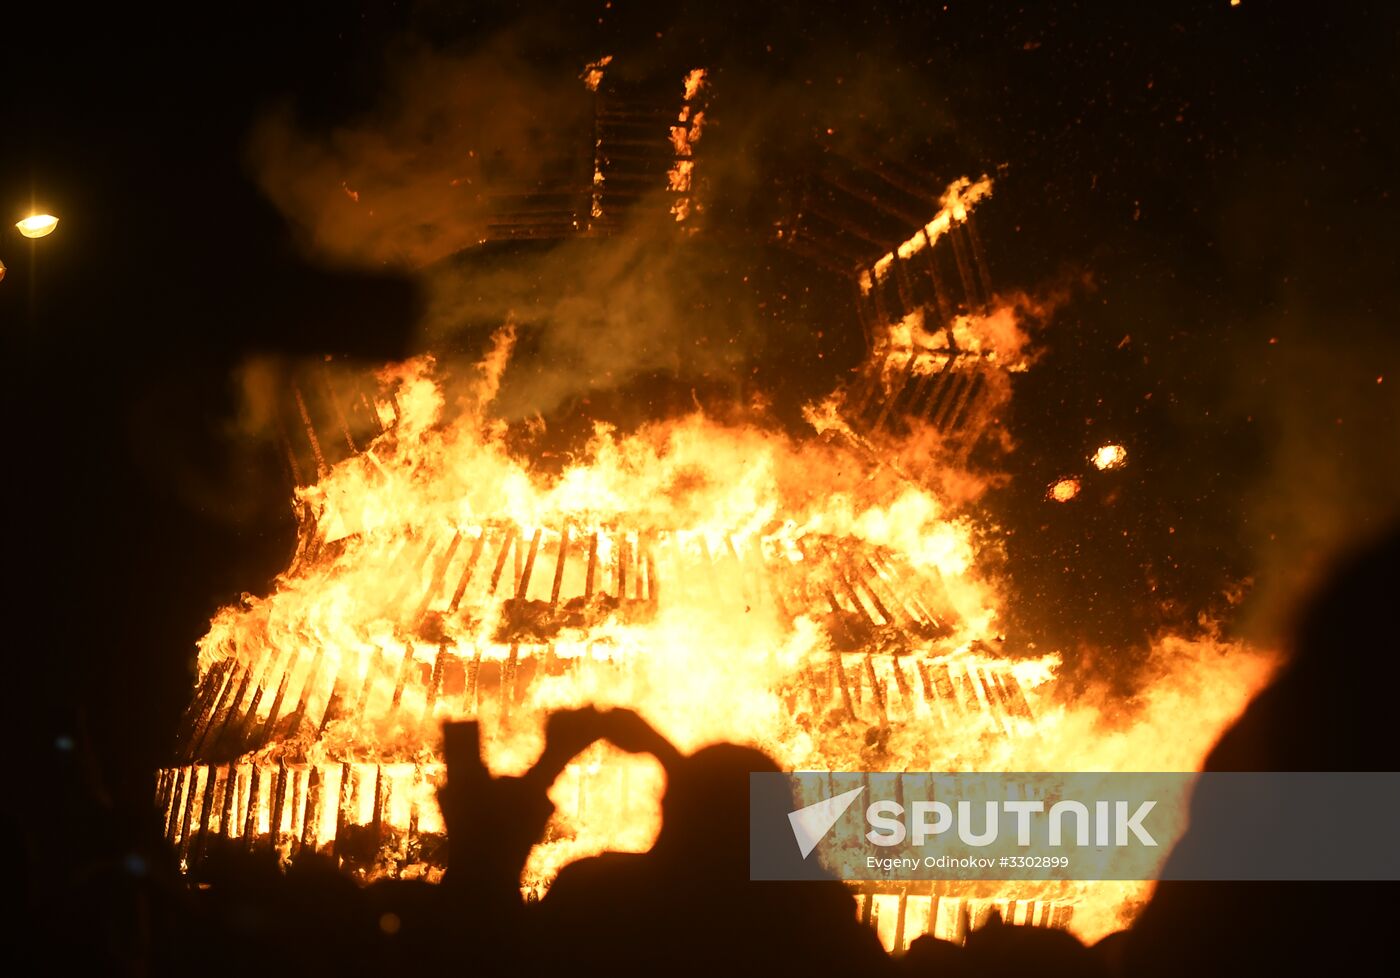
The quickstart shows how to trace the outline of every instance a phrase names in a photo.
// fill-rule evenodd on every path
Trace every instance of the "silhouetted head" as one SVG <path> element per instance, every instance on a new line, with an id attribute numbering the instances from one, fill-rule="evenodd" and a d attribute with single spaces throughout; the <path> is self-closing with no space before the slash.
<path id="1" fill-rule="evenodd" d="M 1336 662 L 1338 647 L 1346 646 L 1354 663 L 1394 663 L 1394 655 L 1385 653 L 1394 649 L 1394 608 L 1400 571 L 1400 527 L 1395 527 L 1371 545 L 1347 557 L 1337 565 L 1307 603 L 1297 621 L 1293 669 L 1309 669 Z"/>
<path id="2" fill-rule="evenodd" d="M 654 851 L 705 866 L 743 867 L 746 876 L 749 833 L 749 774 L 754 773 L 775 773 L 781 770 L 770 757 L 756 749 L 729 744 L 718 744 L 703 748 L 678 762 L 671 771 L 662 804 L 663 826 Z"/>
<path id="3" fill-rule="evenodd" d="M 1388 729 L 1391 699 L 1400 671 L 1394 628 L 1395 581 L 1400 579 L 1400 532 L 1400 528 L 1340 562 L 1304 606 L 1296 620 L 1290 660 L 1271 684 L 1254 701 L 1209 754 L 1206 770 L 1281 771 L 1340 770 L 1395 770 L 1397 751 Z"/>

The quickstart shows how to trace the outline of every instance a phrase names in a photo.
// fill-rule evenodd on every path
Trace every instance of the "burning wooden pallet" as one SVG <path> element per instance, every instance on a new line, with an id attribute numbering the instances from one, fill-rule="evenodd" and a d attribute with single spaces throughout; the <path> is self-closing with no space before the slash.
<path id="1" fill-rule="evenodd" d="M 857 898 L 861 921 L 876 930 L 887 950 L 898 953 L 904 951 L 913 940 L 925 934 L 956 943 L 962 943 L 970 931 L 984 927 L 994 914 L 1007 924 L 1067 929 L 1073 917 L 1075 904 L 1055 899 L 1032 898 L 1026 899 L 968 897 L 946 883 L 921 881 L 902 883 L 865 882 L 849 884 Z"/>
<path id="2" fill-rule="evenodd" d="M 387 814 L 403 762 L 424 779 L 418 763 L 431 757 L 436 728 L 446 718 L 476 718 L 499 724 L 540 709 L 536 689 L 562 681 L 578 691 L 603 690 L 626 701 L 646 668 L 648 624 L 691 603 L 791 624 L 800 618 L 821 627 L 829 653 L 791 672 L 777 694 L 797 721 L 823 730 L 849 726 L 882 730 L 911 721 L 940 730 L 982 729 L 988 736 L 1013 736 L 1034 718 L 1031 699 L 1012 661 L 946 647 L 952 615 L 936 575 L 917 571 L 888 550 L 810 535 L 792 539 L 561 527 L 555 531 L 503 523 L 420 534 L 375 552 L 375 540 L 304 541 L 298 560 L 316 561 L 333 577 L 337 560 L 363 560 L 366 551 L 382 553 L 390 568 L 418 568 L 417 585 L 399 585 L 383 598 L 396 627 L 391 640 L 361 635 L 360 649 L 262 646 L 241 648 L 207 667 L 179 731 L 177 763 L 161 773 L 160 799 L 169 840 L 196 863 L 209 836 L 263 840 L 277 847 L 331 844 L 346 825 L 363 834 L 365 824 L 390 828 L 401 837 L 397 852 L 414 848 L 424 813 L 409 806 L 397 820 Z M 370 809 L 348 786 L 366 783 L 372 767 L 376 801 Z M 372 814 L 357 822 L 351 810 Z"/>

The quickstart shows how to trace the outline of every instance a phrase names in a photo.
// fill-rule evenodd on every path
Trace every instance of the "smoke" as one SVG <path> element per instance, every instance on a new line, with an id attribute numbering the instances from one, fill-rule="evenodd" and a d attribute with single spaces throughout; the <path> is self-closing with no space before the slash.
<path id="1" fill-rule="evenodd" d="M 383 91 L 378 103 L 362 115 L 325 132 L 302 125 L 289 105 L 274 109 L 258 123 L 250 137 L 249 162 L 259 187 L 297 229 L 306 252 L 329 263 L 369 268 L 419 269 L 482 241 L 489 215 L 488 180 L 506 177 L 525 186 L 539 180 L 572 151 L 572 136 L 587 117 L 589 105 L 579 81 L 568 71 L 545 73 L 528 63 L 514 33 L 502 33 L 468 55 L 449 55 L 404 39 L 388 57 Z"/>
<path id="2" fill-rule="evenodd" d="M 890 158 L 947 128 L 946 109 L 933 93 L 909 83 L 903 63 L 874 45 L 853 58 L 833 59 L 830 44 L 788 45 L 757 64 L 737 39 L 717 40 L 702 19 L 689 33 L 659 22 L 627 50 L 592 49 L 586 36 L 565 36 L 569 16 L 560 10 L 554 21 L 527 17 L 470 46 L 444 49 L 407 37 L 396 43 L 384 64 L 381 92 L 373 104 L 332 126 L 316 125 L 285 104 L 265 115 L 251 134 L 247 158 L 257 184 L 293 227 L 301 247 L 317 262 L 356 269 L 406 271 L 418 278 L 426 304 L 412 352 L 476 358 L 493 330 L 510 322 L 520 337 L 495 408 L 508 420 L 545 414 L 601 391 L 628 391 L 656 376 L 683 390 L 698 386 L 734 393 L 736 402 L 758 356 L 777 347 L 773 309 L 763 310 L 756 279 L 773 274 L 770 253 L 752 232 L 793 201 L 779 201 L 764 175 L 793 166 L 811 169 L 814 154 Z M 679 234 L 663 176 L 630 210 L 606 213 L 615 233 L 525 244 L 486 244 L 492 218 L 515 203 L 503 197 L 566 184 L 587 189 L 594 177 L 593 97 L 588 83 L 642 83 L 649 94 L 680 106 L 696 67 L 711 69 L 710 106 L 697 149 L 696 188 L 687 226 L 705 224 L 708 235 Z M 744 13 L 753 37 L 773 30 L 768 13 Z M 794 331 L 837 325 L 803 314 Z"/>
<path id="3" fill-rule="evenodd" d="M 250 139 L 249 160 L 258 185 L 297 230 L 302 247 L 319 262 L 359 268 L 406 270 L 418 278 L 428 306 L 416 329 L 416 350 L 476 357 L 495 328 L 511 322 L 521 338 L 495 407 L 507 419 L 547 412 L 595 390 L 621 388 L 639 376 L 661 372 L 682 382 L 736 376 L 759 335 L 750 310 L 731 301 L 734 263 L 685 241 L 665 205 L 663 185 L 638 204 L 621 234 L 484 250 L 489 224 L 507 194 L 561 185 L 588 187 L 593 175 L 592 100 L 576 65 L 566 57 L 543 59 L 528 54 L 534 42 L 517 28 L 503 31 L 469 53 L 445 54 L 405 40 L 388 62 L 383 96 L 370 111 L 326 132 L 303 126 L 286 106 L 263 118 Z M 684 75 L 677 72 L 673 94 L 681 106 Z"/>
<path id="4" fill-rule="evenodd" d="M 1243 609 L 1247 627 L 1271 637 L 1293 625 L 1294 609 L 1328 572 L 1339 555 L 1380 537 L 1400 520 L 1400 315 L 1400 295 L 1393 268 L 1395 244 L 1394 209 L 1385 195 L 1368 205 L 1357 188 L 1385 186 L 1389 171 L 1379 158 L 1349 153 L 1336 131 L 1350 133 L 1344 120 L 1335 119 L 1324 93 L 1317 93 L 1310 114 L 1314 145 L 1327 146 L 1328 181 L 1318 182 L 1314 167 L 1301 160 L 1257 164 L 1261 175 L 1238 187 L 1222 214 L 1222 244 L 1228 271 L 1248 304 L 1230 313 L 1224 410 L 1237 430 L 1248 431 L 1259 448 L 1244 489 L 1241 536 L 1254 553 L 1253 586 Z"/>
<path id="5" fill-rule="evenodd" d="M 1379 537 L 1400 518 L 1400 399 L 1395 393 L 1400 361 L 1393 344 L 1378 339 L 1369 356 L 1361 350 L 1341 348 L 1316 332 L 1296 333 L 1289 331 L 1286 350 L 1273 355 L 1275 383 L 1295 393 L 1288 397 L 1262 396 L 1243 385 L 1240 407 L 1269 434 L 1260 473 L 1250 489 L 1247 531 L 1257 555 L 1255 587 L 1246 609 L 1256 625 L 1274 629 L 1292 624 L 1292 614 L 1281 611 L 1299 606 L 1300 598 L 1330 572 L 1338 555 Z M 1339 331 L 1364 334 L 1374 324 L 1333 321 Z"/>

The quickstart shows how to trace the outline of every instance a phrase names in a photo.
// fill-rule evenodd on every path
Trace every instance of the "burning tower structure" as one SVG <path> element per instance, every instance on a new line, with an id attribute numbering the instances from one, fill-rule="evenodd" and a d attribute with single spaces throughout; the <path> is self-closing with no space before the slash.
<path id="1" fill-rule="evenodd" d="M 167 838 L 192 874 L 215 847 L 271 848 L 290 861 L 303 852 L 325 853 L 358 878 L 434 877 L 442 871 L 443 828 L 434 793 L 443 776 L 439 726 L 448 719 L 479 719 L 498 768 L 520 768 L 538 746 L 538 720 L 549 709 L 598 701 L 638 708 L 685 748 L 724 738 L 755 741 L 791 767 L 935 770 L 1003 762 L 1040 735 L 1055 662 L 998 651 L 994 596 L 979 578 L 971 526 L 937 495 L 938 468 L 962 464 L 1007 398 L 1007 373 L 1024 365 L 994 293 L 974 215 L 992 183 L 931 173 L 906 160 L 857 161 L 827 153 L 816 166 L 786 174 L 768 212 L 744 232 L 845 284 L 864 360 L 807 414 L 815 430 L 804 439 L 694 414 L 623 435 L 603 428 L 564 471 L 543 476 L 509 447 L 489 409 L 513 339 L 506 330 L 484 359 L 473 397 L 450 410 L 431 358 L 359 375 L 316 368 L 299 372 L 280 407 L 281 439 L 298 511 L 297 553 L 270 593 L 220 611 L 200 647 L 198 683 L 156 790 Z M 560 241 L 626 235 L 639 219 L 664 223 L 679 237 L 735 234 L 707 193 L 704 150 L 712 84 L 701 70 L 670 81 L 670 90 L 609 84 L 606 60 L 584 72 L 594 123 L 571 155 L 528 186 L 494 178 L 482 247 L 548 247 Z M 594 752 L 572 765 L 556 787 L 560 815 L 528 866 L 525 887 L 543 887 L 563 862 L 608 847 L 644 848 L 655 831 L 659 772 L 640 761 Z M 925 931 L 952 938 L 993 908 L 1014 922 L 1066 926 L 1076 893 L 875 882 L 858 885 L 862 910 L 894 948 Z"/>

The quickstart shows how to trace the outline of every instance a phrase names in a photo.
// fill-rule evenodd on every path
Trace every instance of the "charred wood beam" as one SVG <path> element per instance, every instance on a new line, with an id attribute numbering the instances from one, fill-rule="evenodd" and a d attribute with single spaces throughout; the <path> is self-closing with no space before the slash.
<path id="1" fill-rule="evenodd" d="M 972 373 L 972 377 L 965 394 L 955 412 L 951 418 L 950 429 L 956 431 L 963 429 L 972 413 L 982 391 L 986 384 L 985 374 L 980 370 Z"/>
<path id="2" fill-rule="evenodd" d="M 283 671 L 280 682 L 267 718 L 262 724 L 253 747 L 261 747 L 269 743 L 275 731 L 276 725 L 281 716 L 281 712 L 292 671 L 290 664 Z"/>
<path id="3" fill-rule="evenodd" d="M 351 454 L 358 454 L 359 449 L 355 443 L 348 419 L 337 391 L 328 364 L 323 361 L 321 367 L 321 378 L 326 397 L 331 405 L 342 434 Z"/>
<path id="4" fill-rule="evenodd" d="M 239 679 L 236 692 L 219 707 L 213 720 L 205 732 L 204 738 L 195 746 L 194 756 L 208 756 L 213 752 L 217 751 L 223 739 L 230 718 L 235 712 L 247 691 L 251 677 L 251 670 L 240 662 Z"/>
<path id="5" fill-rule="evenodd" d="M 462 535 L 459 528 L 454 533 L 446 549 L 436 562 L 429 585 L 419 604 L 413 620 L 420 625 L 427 613 L 429 607 L 441 589 L 445 579 L 447 571 L 456 552 L 459 547 Z"/>
<path id="6" fill-rule="evenodd" d="M 225 839 L 233 838 L 232 824 L 235 811 L 234 804 L 237 786 L 237 773 L 236 762 L 231 762 L 226 766 L 224 780 L 223 795 L 220 813 L 219 831 L 220 836 Z"/>
<path id="7" fill-rule="evenodd" d="M 560 530 L 559 548 L 551 588 L 550 605 L 558 606 L 564 572 L 569 550 L 569 542 L 570 528 L 566 523 Z"/>
<path id="8" fill-rule="evenodd" d="M 448 656 L 446 643 L 441 643 L 438 648 L 425 700 L 424 721 L 429 722 L 433 718 L 439 690 L 442 683 L 445 663 Z"/>
<path id="9" fill-rule="evenodd" d="M 927 219 L 919 216 L 910 209 L 897 205 L 886 196 L 872 192 L 859 186 L 847 176 L 835 173 L 828 173 L 823 179 L 841 192 L 896 219 L 908 227 L 919 228 L 927 224 Z"/>
<path id="10" fill-rule="evenodd" d="M 512 524 L 507 532 L 496 560 L 487 591 L 487 595 L 494 595 L 505 565 L 506 560 L 512 550 L 519 532 L 518 527 Z"/>
<path id="11" fill-rule="evenodd" d="M 887 393 L 880 410 L 871 426 L 871 433 L 878 433 L 883 429 L 896 401 L 908 385 L 914 375 L 914 371 L 919 355 L 916 349 L 910 355 L 897 383 L 891 391 Z"/>
<path id="12" fill-rule="evenodd" d="M 383 845 L 384 833 L 383 818 L 385 805 L 387 801 L 388 787 L 385 783 L 383 764 L 376 764 L 371 830 L 375 854 L 379 852 Z"/>
<path id="13" fill-rule="evenodd" d="M 404 654 L 401 661 L 390 707 L 390 712 L 396 714 L 400 705 L 405 687 L 414 664 L 414 653 L 412 644 L 408 642 L 405 646 Z"/>
<path id="14" fill-rule="evenodd" d="M 518 580 L 516 595 L 517 600 L 525 600 L 528 595 L 529 586 L 538 552 L 543 530 L 542 528 L 536 528 L 531 540 L 526 560 Z"/>
<path id="15" fill-rule="evenodd" d="M 792 232 L 782 239 L 782 243 L 795 254 L 812 262 L 837 275 L 854 279 L 857 267 L 862 263 L 863 255 L 845 253 L 835 258 L 831 252 L 844 250 L 835 246 L 827 246 L 809 242 L 806 235 L 800 232 Z"/>
<path id="16" fill-rule="evenodd" d="M 856 222 L 853 218 L 829 206 L 825 206 L 814 198 L 810 198 L 804 209 L 805 213 L 835 228 L 842 233 L 868 244 L 877 257 L 881 254 L 888 252 L 887 241 L 880 234 L 878 230 L 873 230 Z"/>
<path id="17" fill-rule="evenodd" d="M 199 772 L 204 769 L 199 766 L 191 766 L 186 782 L 185 799 L 180 824 L 179 840 L 180 844 L 179 855 L 181 860 L 187 862 L 191 849 L 191 825 L 195 800 L 198 796 Z"/>
<path id="18" fill-rule="evenodd" d="M 248 794 L 248 805 L 244 823 L 243 835 L 245 840 L 245 848 L 251 852 L 255 846 L 260 827 L 259 820 L 261 801 L 261 785 L 262 775 L 260 767 L 254 762 L 250 772 Z"/>
<path id="19" fill-rule="evenodd" d="M 832 650 L 831 655 L 831 666 L 833 675 L 840 691 L 842 708 L 848 720 L 853 722 L 858 720 L 849 683 L 845 671 L 840 652 Z M 834 606 L 834 595 L 832 601 Z"/>
<path id="20" fill-rule="evenodd" d="M 218 704 L 230 680 L 230 674 L 236 663 L 236 659 L 229 658 L 210 667 L 200 685 L 200 691 L 195 702 L 187 712 L 187 722 L 182 724 L 177 734 L 177 756 L 188 758 L 192 757 L 194 749 L 202 738 L 209 723 L 217 711 Z"/>
<path id="21" fill-rule="evenodd" d="M 345 828 L 347 817 L 347 809 L 351 796 L 351 780 L 352 770 L 351 765 L 348 761 L 342 763 L 337 796 L 337 809 L 335 838 L 332 844 L 332 859 L 338 866 L 343 864 L 345 856 L 343 845 L 345 841 Z"/>
<path id="22" fill-rule="evenodd" d="M 164 834 L 167 842 L 174 844 L 177 840 L 177 831 L 184 805 L 187 773 L 190 769 L 184 765 L 174 770 L 174 780 L 171 792 L 169 808 L 165 819 Z"/>
<path id="23" fill-rule="evenodd" d="M 646 581 L 646 601 L 654 607 L 659 601 L 659 582 L 657 578 L 656 565 L 651 541 L 649 537 L 643 544 L 641 563 L 645 569 Z"/>
<path id="24" fill-rule="evenodd" d="M 598 546 L 598 532 L 594 531 L 590 536 L 589 548 L 586 571 L 585 594 L 585 600 L 593 598 L 595 588 L 595 577 L 597 568 Z"/>
<path id="25" fill-rule="evenodd" d="M 866 676 L 871 689 L 873 699 L 876 705 L 881 727 L 888 727 L 890 723 L 886 700 L 886 690 L 885 685 L 876 672 L 873 654 L 867 653 L 864 657 L 864 664 Z"/>
<path id="26" fill-rule="evenodd" d="M 324 646 L 318 645 L 315 650 L 303 684 L 296 709 L 288 720 L 287 726 L 290 736 L 295 737 L 308 715 L 312 696 L 320 674 L 322 662 L 324 658 Z M 268 733 L 276 733 L 270 729 Z"/>
<path id="27" fill-rule="evenodd" d="M 980 308 L 982 304 L 977 281 L 972 270 L 970 257 L 960 229 L 960 224 L 956 222 L 950 226 L 947 236 L 951 242 L 954 256 L 962 286 L 969 303 L 973 309 Z"/>
<path id="28" fill-rule="evenodd" d="M 203 863 L 206 852 L 207 839 L 218 780 L 216 767 L 211 765 L 206 768 L 207 772 L 201 803 L 199 824 L 196 838 L 192 850 L 191 864 L 196 865 Z"/>
<path id="29" fill-rule="evenodd" d="M 301 849 L 314 851 L 319 840 L 318 835 L 322 798 L 322 786 L 319 766 L 312 765 L 308 774 L 307 797 L 300 839 Z"/>
<path id="30" fill-rule="evenodd" d="M 487 532 L 484 526 L 475 540 L 472 549 L 451 600 L 448 610 L 449 614 L 456 612 L 467 588 L 484 548 Z"/>
<path id="31" fill-rule="evenodd" d="M 508 657 L 502 668 L 500 686 L 502 723 L 509 723 L 515 701 L 515 687 L 519 661 L 519 643 L 511 643 Z"/>
<path id="32" fill-rule="evenodd" d="M 940 400 L 937 412 L 930 415 L 930 420 L 941 433 L 951 430 L 950 420 L 957 415 L 960 406 L 964 402 L 970 390 L 974 375 L 970 370 L 959 370 L 954 372 L 946 386 L 948 394 Z"/>
<path id="33" fill-rule="evenodd" d="M 993 293 L 989 270 L 980 236 L 977 231 L 974 218 L 969 214 L 963 225 L 968 241 L 973 266 L 977 274 L 982 290 L 983 302 L 990 302 Z"/>
<path id="34" fill-rule="evenodd" d="M 295 403 L 316 463 L 318 477 L 323 477 L 328 473 L 329 469 L 321 447 L 320 440 L 313 423 L 300 387 L 294 381 L 292 387 Z"/>

